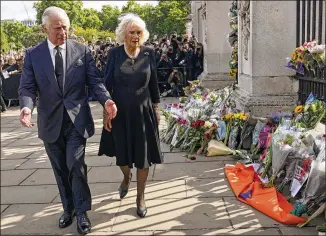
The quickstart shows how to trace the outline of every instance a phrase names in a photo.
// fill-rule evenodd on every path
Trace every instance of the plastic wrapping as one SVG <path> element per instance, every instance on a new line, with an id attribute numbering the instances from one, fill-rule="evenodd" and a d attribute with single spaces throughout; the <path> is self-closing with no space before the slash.
<path id="1" fill-rule="evenodd" d="M 233 154 L 233 151 L 229 148 L 222 142 L 220 142 L 216 140 L 211 140 L 208 144 L 207 152 L 207 156 L 209 157 L 214 156 L 220 156 Z"/>
<path id="2" fill-rule="evenodd" d="M 322 150 L 320 150 L 319 154 L 316 159 L 317 160 L 313 160 L 311 166 L 309 175 L 306 186 L 302 194 L 305 201 L 313 200 L 316 197 L 320 195 L 324 192 L 325 192 L 326 186 L 325 177 L 325 145 Z"/>
<path id="3" fill-rule="evenodd" d="M 231 129 L 229 138 L 228 143 L 228 147 L 234 150 L 237 148 L 238 142 L 238 138 L 240 131 L 240 127 L 238 126 L 233 126 Z"/>
<path id="4" fill-rule="evenodd" d="M 252 145 L 255 145 L 253 146 L 257 145 L 259 138 L 260 133 L 262 129 L 263 129 L 266 124 L 263 122 L 259 120 L 258 120 L 253 132 Z"/>
<path id="5" fill-rule="evenodd" d="M 226 135 L 226 126 L 225 121 L 219 120 L 217 122 L 216 137 L 217 140 L 220 141 L 224 140 Z"/>

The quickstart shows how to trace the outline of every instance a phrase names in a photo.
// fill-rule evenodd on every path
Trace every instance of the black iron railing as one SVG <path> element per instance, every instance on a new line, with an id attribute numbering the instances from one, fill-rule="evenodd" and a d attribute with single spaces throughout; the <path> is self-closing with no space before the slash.
<path id="1" fill-rule="evenodd" d="M 315 0 L 297 0 L 297 14 L 296 18 L 297 22 L 296 29 L 296 46 L 299 47 L 305 43 L 316 39 L 319 45 L 325 44 L 326 21 L 325 10 L 325 3 L 323 0 L 319 1 Z M 298 94 L 300 103 L 303 104 L 311 92 L 318 98 L 325 101 L 326 74 L 325 63 L 323 66 L 319 66 L 317 64 L 312 68 L 315 72 L 304 75 L 296 74 L 299 81 L 299 89 Z"/>

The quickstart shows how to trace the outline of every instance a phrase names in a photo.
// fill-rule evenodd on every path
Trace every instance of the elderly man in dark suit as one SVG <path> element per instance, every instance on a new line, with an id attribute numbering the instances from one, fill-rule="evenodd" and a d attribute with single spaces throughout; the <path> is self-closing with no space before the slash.
<path id="1" fill-rule="evenodd" d="M 43 140 L 46 151 L 52 166 L 59 190 L 64 212 L 59 221 L 59 228 L 66 227 L 71 224 L 75 213 L 77 217 L 77 229 L 80 234 L 90 233 L 91 225 L 86 212 L 91 209 L 91 195 L 87 180 L 87 167 L 84 160 L 86 140 L 94 134 L 94 124 L 87 98 L 86 85 L 90 89 L 112 119 L 116 116 L 117 109 L 105 87 L 101 82 L 101 78 L 90 52 L 86 46 L 71 40 L 67 40 L 67 34 L 70 24 L 69 18 L 63 9 L 56 7 L 49 7 L 44 12 L 42 18 L 43 28 L 47 35 L 47 40 L 40 44 L 26 51 L 23 70 L 19 90 L 19 94 L 21 110 L 20 121 L 23 126 L 32 127 L 31 115 L 35 104 L 36 97 L 38 97 L 38 103 L 37 107 L 38 115 L 37 121 L 39 138 Z"/>

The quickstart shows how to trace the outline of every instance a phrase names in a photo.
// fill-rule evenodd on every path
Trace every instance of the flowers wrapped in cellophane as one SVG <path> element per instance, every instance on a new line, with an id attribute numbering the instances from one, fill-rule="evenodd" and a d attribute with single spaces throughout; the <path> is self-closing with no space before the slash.
<path id="1" fill-rule="evenodd" d="M 324 102 L 316 99 L 311 93 L 308 98 L 304 106 L 299 106 L 295 108 L 296 117 L 295 121 L 296 127 L 306 130 L 314 129 L 316 126 L 322 119 L 325 115 L 325 112 L 326 106 Z"/>

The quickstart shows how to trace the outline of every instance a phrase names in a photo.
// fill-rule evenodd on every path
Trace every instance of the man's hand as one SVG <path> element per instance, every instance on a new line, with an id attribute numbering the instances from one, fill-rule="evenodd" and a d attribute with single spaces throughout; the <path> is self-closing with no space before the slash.
<path id="1" fill-rule="evenodd" d="M 22 112 L 21 110 L 20 119 L 20 123 L 25 127 L 30 128 L 35 125 L 32 121 L 31 123 L 31 111 L 27 108 L 23 108 Z"/>
<path id="2" fill-rule="evenodd" d="M 109 101 L 106 101 L 105 105 L 105 109 L 108 114 L 108 119 L 110 120 L 114 119 L 117 113 L 117 108 L 115 104 L 112 100 L 107 100 Z"/>
<path id="3" fill-rule="evenodd" d="M 108 118 L 108 114 L 105 109 L 103 112 L 103 123 L 104 129 L 108 131 L 109 132 L 110 132 L 112 128 L 112 124 L 110 119 Z"/>

